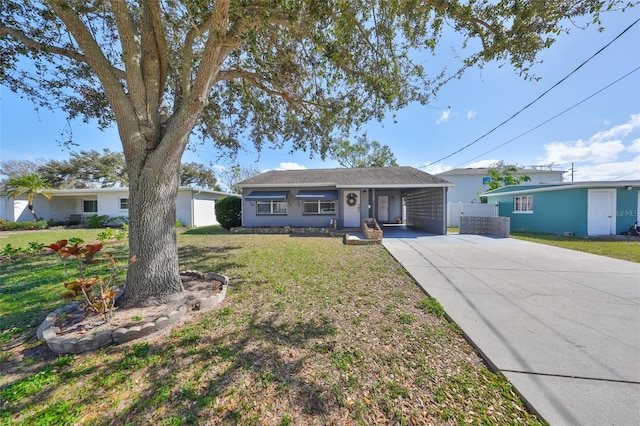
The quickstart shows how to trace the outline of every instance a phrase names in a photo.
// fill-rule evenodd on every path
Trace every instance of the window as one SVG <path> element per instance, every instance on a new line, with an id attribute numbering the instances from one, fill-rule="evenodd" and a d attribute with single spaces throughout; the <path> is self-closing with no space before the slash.
<path id="1" fill-rule="evenodd" d="M 336 210 L 336 201 L 321 201 L 305 201 L 303 204 L 303 214 L 307 215 L 318 214 L 335 214 Z"/>
<path id="2" fill-rule="evenodd" d="M 98 211 L 98 205 L 97 200 L 83 200 L 83 213 L 97 213 Z"/>
<path id="3" fill-rule="evenodd" d="M 533 196 L 518 196 L 514 198 L 514 212 L 531 213 L 533 212 L 534 201 L 533 200 Z"/>
<path id="4" fill-rule="evenodd" d="M 287 215 L 287 202 L 277 201 L 257 201 L 257 215 Z"/>
<path id="5" fill-rule="evenodd" d="M 119 200 L 120 210 L 128 210 L 129 208 L 129 199 L 127 198 L 120 198 Z"/>

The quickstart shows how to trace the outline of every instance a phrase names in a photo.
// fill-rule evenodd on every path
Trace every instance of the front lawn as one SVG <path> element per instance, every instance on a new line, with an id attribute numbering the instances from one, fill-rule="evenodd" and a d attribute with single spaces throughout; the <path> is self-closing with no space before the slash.
<path id="1" fill-rule="evenodd" d="M 529 413 L 506 380 L 488 370 L 454 324 L 447 323 L 437 301 L 427 298 L 399 264 L 381 246 L 344 246 L 339 238 L 291 237 L 284 235 L 231 235 L 216 228 L 179 233 L 179 254 L 182 268 L 221 272 L 232 280 L 226 300 L 211 312 L 197 315 L 194 321 L 174 328 L 171 332 L 82 355 L 56 357 L 32 338 L 35 328 L 48 312 L 65 303 L 57 298 L 65 272 L 55 255 L 28 257 L 0 264 L 0 333 L 10 336 L 3 341 L 0 372 L 0 424 L 274 424 L 420 424 L 437 423 L 538 424 L 536 417 Z M 114 250 L 126 250 L 116 243 Z"/>
<path id="2" fill-rule="evenodd" d="M 568 237 L 552 234 L 515 231 L 511 231 L 511 237 L 523 240 L 544 244 L 610 257 L 633 262 L 640 263 L 640 237 L 620 236 L 615 236 L 608 238 L 603 237 L 601 238 L 591 237 L 587 238 L 574 236 Z"/>

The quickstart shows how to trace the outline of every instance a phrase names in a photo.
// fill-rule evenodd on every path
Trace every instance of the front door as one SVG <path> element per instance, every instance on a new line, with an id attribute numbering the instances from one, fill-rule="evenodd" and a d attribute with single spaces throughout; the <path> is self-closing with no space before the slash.
<path id="1" fill-rule="evenodd" d="M 377 219 L 380 223 L 389 222 L 389 196 L 379 196 L 378 199 Z"/>
<path id="2" fill-rule="evenodd" d="M 616 204 L 615 196 L 616 194 L 615 189 L 590 189 L 588 192 L 588 235 L 610 235 L 615 234 L 616 219 L 615 202 Z"/>
<path id="3" fill-rule="evenodd" d="M 360 191 L 350 191 L 348 190 L 343 192 L 344 220 L 344 227 L 360 227 L 360 198 L 361 196 Z"/>

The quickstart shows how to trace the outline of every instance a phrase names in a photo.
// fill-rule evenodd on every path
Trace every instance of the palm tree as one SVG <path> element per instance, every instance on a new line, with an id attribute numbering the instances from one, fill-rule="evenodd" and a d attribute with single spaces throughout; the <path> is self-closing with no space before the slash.
<path id="1" fill-rule="evenodd" d="M 35 174 L 30 175 L 18 176 L 9 179 L 6 183 L 4 189 L 7 196 L 15 199 L 16 198 L 22 195 L 26 195 L 28 207 L 37 222 L 38 219 L 33 204 L 33 200 L 38 193 L 50 200 L 52 193 L 48 192 L 49 187 L 45 181 L 39 176 Z"/>

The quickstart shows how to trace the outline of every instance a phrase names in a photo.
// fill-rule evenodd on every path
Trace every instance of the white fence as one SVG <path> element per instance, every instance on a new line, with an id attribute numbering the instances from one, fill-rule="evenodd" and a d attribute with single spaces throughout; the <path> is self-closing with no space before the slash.
<path id="1" fill-rule="evenodd" d="M 469 203 L 448 203 L 447 212 L 447 226 L 460 226 L 460 216 L 494 217 L 498 217 L 498 209 L 499 207 L 497 203 L 493 204 Z"/>

